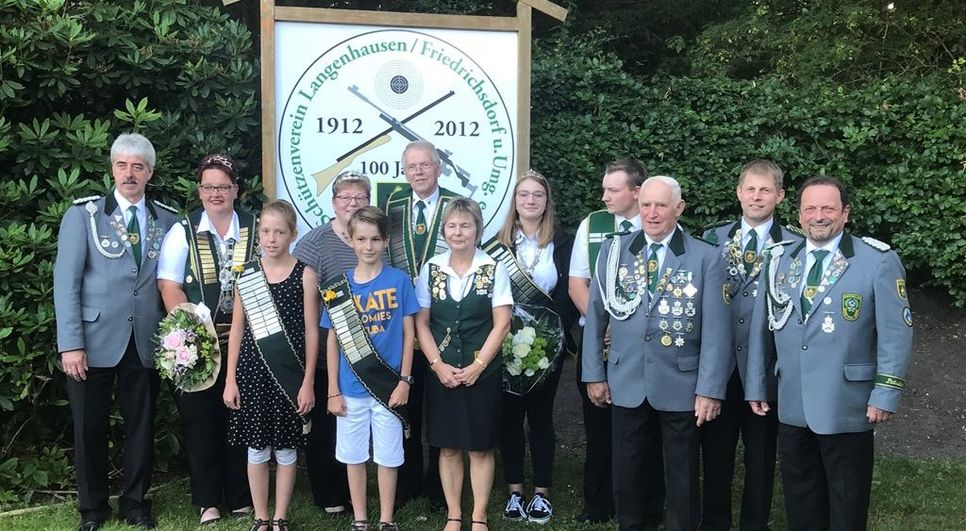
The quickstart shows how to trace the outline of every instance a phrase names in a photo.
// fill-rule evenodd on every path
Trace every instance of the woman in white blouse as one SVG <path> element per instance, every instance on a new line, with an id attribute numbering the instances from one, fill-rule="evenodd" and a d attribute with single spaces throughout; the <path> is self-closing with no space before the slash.
<path id="1" fill-rule="evenodd" d="M 422 309 L 415 319 L 420 348 L 436 378 L 426 377 L 427 439 L 430 445 L 440 448 L 439 471 L 447 508 L 447 520 L 444 530 L 453 531 L 461 528 L 462 516 L 460 505 L 463 481 L 463 451 L 469 454 L 473 504 L 471 527 L 473 531 L 488 529 L 486 511 L 494 474 L 493 450 L 500 442 L 500 419 L 502 376 L 501 344 L 509 329 L 512 301 L 507 273 L 504 267 L 478 248 L 483 228 L 481 211 L 476 201 L 459 197 L 448 203 L 442 215 L 442 234 L 450 250 L 432 258 L 422 267 L 416 284 L 417 296 Z"/>
<path id="2" fill-rule="evenodd" d="M 560 316 L 565 340 L 564 348 L 571 352 L 577 351 L 569 332 L 577 317 L 577 311 L 569 296 L 567 279 L 573 238 L 557 227 L 553 200 L 548 182 L 543 175 L 530 170 L 519 178 L 514 189 L 514 205 L 497 237 L 483 247 L 494 255 L 508 261 L 514 303 L 545 306 Z M 509 489 L 503 517 L 510 520 L 527 521 L 543 524 L 551 520 L 552 510 L 549 495 L 554 457 L 555 437 L 553 422 L 553 406 L 564 356 L 560 355 L 537 386 L 523 394 L 503 392 L 501 449 L 504 479 Z M 525 420 L 529 426 L 529 443 L 533 474 L 534 493 L 528 500 L 524 496 L 524 459 L 527 442 L 524 427 Z M 494 252 L 500 248 L 509 252 Z"/>

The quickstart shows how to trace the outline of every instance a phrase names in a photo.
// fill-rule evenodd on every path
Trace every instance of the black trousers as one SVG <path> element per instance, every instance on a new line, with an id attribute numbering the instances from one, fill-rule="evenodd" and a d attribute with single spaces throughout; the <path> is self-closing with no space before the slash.
<path id="1" fill-rule="evenodd" d="M 247 473 L 247 449 L 243 446 L 228 446 L 227 441 L 227 429 L 229 410 L 224 404 L 223 395 L 228 363 L 222 363 L 219 375 L 214 385 L 207 390 L 189 393 L 182 392 L 171 386 L 174 397 L 182 422 L 182 431 L 189 474 L 193 505 L 200 507 L 218 506 L 224 501 L 231 510 L 252 506 Z M 222 344 L 222 352 L 227 354 L 227 344 Z"/>
<path id="2" fill-rule="evenodd" d="M 524 462 L 527 439 L 524 428 L 524 419 L 529 427 L 529 445 L 533 471 L 533 482 L 535 487 L 549 488 L 552 483 L 552 473 L 556 440 L 553 419 L 553 407 L 562 367 L 562 363 L 558 368 L 546 376 L 546 380 L 542 386 L 523 396 L 503 392 L 501 415 L 502 420 L 501 451 L 505 484 L 522 484 L 524 480 Z"/>
<path id="3" fill-rule="evenodd" d="M 867 526 L 874 456 L 874 444 L 873 431 L 827 435 L 819 435 L 808 429 L 781 423 L 779 427 L 778 444 L 788 526 L 789 531 L 864 531 Z"/>
<path id="4" fill-rule="evenodd" d="M 732 522 L 731 499 L 737 442 L 740 434 L 744 447 L 744 480 L 739 527 L 743 531 L 763 531 L 768 529 L 773 490 L 778 427 L 777 410 L 774 403 L 766 416 L 762 417 L 753 413 L 745 399 L 739 373 L 735 370 L 728 384 L 726 399 L 722 404 L 721 414 L 714 420 L 700 427 L 701 446 L 703 458 L 703 505 L 701 527 L 702 531 L 728 531 Z"/>
<path id="5" fill-rule="evenodd" d="M 619 528 L 623 531 L 631 531 L 656 528 L 659 523 L 660 507 L 654 505 L 658 499 L 654 494 L 664 479 L 652 469 L 654 456 L 663 453 L 667 482 L 667 506 L 666 529 L 670 531 L 690 531 L 698 528 L 700 513 L 699 478 L 699 436 L 693 411 L 671 412 L 655 410 L 646 399 L 640 406 L 633 408 L 613 407 L 614 492 Z"/>
<path id="6" fill-rule="evenodd" d="M 74 428 L 74 456 L 79 508 L 83 520 L 103 521 L 110 515 L 108 469 L 109 413 L 116 380 L 117 384 L 117 398 L 123 422 L 123 485 L 119 500 L 119 510 L 123 517 L 135 518 L 143 514 L 150 514 L 150 503 L 145 497 L 150 487 L 153 467 L 155 402 L 160 384 L 156 371 L 143 366 L 138 355 L 133 336 L 118 366 L 106 368 L 89 368 L 86 380 L 79 382 L 67 377 L 66 384 Z"/>
<path id="7" fill-rule="evenodd" d="M 612 454 L 612 435 L 611 407 L 601 408 L 594 405 L 589 399 L 585 383 L 581 381 L 582 369 L 582 340 L 577 337 L 578 353 L 576 364 L 576 381 L 582 407 L 584 431 L 586 444 L 583 471 L 583 513 L 599 518 L 608 518 L 615 514 L 612 471 L 613 467 Z M 575 327 L 582 331 L 581 327 Z"/>
<path id="8" fill-rule="evenodd" d="M 349 506 L 349 497 L 346 468 L 344 464 L 337 461 L 335 457 L 336 437 L 336 417 L 327 413 L 327 400 L 328 386 L 326 364 L 326 347 L 324 339 L 320 344 L 319 362 L 317 366 L 314 388 L 316 397 L 316 405 L 310 414 L 312 428 L 307 436 L 305 453 L 308 476 L 314 503 L 320 507 Z"/>
<path id="9" fill-rule="evenodd" d="M 427 362 L 422 352 L 415 350 L 412 368 L 414 382 L 411 387 L 407 407 L 411 436 L 403 441 L 404 463 L 398 470 L 397 497 L 403 500 L 422 495 L 442 500 L 442 489 L 439 477 L 439 449 L 429 446 L 429 455 L 424 468 L 423 447 L 423 420 L 426 378 L 436 378 L 435 374 L 429 370 Z"/>

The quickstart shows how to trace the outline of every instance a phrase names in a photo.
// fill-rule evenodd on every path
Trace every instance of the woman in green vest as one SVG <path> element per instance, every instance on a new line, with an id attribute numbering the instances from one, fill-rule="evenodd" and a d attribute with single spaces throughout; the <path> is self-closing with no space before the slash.
<path id="1" fill-rule="evenodd" d="M 494 477 L 494 448 L 500 444 L 500 415 L 502 384 L 502 343 L 509 329 L 513 301 L 506 269 L 479 248 L 483 226 L 481 210 L 474 200 L 458 197 L 447 204 L 442 217 L 442 234 L 450 250 L 432 258 L 421 268 L 416 287 L 418 299 L 422 308 L 416 319 L 417 333 L 421 350 L 436 377 L 426 377 L 427 440 L 430 445 L 440 448 L 439 471 L 447 506 L 446 531 L 459 530 L 462 522 L 460 503 L 463 480 L 463 451 L 469 453 L 471 482 L 473 494 L 472 531 L 488 530 L 486 512 Z"/>

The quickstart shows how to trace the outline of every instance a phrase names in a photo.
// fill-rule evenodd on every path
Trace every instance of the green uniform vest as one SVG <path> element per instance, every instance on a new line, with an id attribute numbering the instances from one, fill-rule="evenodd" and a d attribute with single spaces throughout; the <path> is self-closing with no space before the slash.
<path id="1" fill-rule="evenodd" d="M 588 231 L 587 239 L 588 245 L 588 253 L 589 265 L 591 276 L 594 275 L 599 252 L 603 241 L 609 236 L 615 232 L 615 216 L 605 210 L 600 210 L 591 213 L 588 217 L 587 227 Z"/>
<path id="2" fill-rule="evenodd" d="M 435 264 L 430 264 L 430 286 L 432 301 L 430 316 L 430 328 L 440 350 L 440 358 L 446 363 L 458 368 L 466 367 L 473 363 L 475 358 L 493 327 L 492 316 L 492 301 L 495 266 L 491 264 L 480 266 L 467 295 L 458 302 L 453 300 L 448 291 L 448 276 Z M 498 354 L 486 367 L 480 377 L 482 378 L 499 371 L 502 366 L 502 355 Z"/>

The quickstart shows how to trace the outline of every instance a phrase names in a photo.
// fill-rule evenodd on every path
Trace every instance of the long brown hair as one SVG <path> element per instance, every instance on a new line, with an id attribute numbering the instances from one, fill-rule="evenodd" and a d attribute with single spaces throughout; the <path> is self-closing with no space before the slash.
<path id="1" fill-rule="evenodd" d="M 553 240 L 556 220 L 554 203 L 548 181 L 543 175 L 533 170 L 529 170 L 518 178 L 513 190 L 513 206 L 509 211 L 506 219 L 498 235 L 500 242 L 510 248 L 514 244 L 516 229 L 522 229 L 515 203 L 516 194 L 520 185 L 527 180 L 531 180 L 540 184 L 546 194 L 546 207 L 541 219 L 537 234 L 539 247 L 544 247 Z"/>

